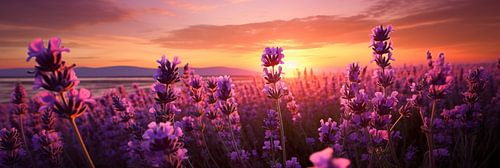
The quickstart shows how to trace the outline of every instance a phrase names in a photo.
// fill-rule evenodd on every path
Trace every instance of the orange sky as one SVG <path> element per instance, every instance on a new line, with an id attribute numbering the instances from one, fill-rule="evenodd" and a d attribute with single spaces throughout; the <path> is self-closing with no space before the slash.
<path id="1" fill-rule="evenodd" d="M 282 46 L 285 50 L 285 68 L 289 72 L 296 68 L 311 67 L 318 69 L 329 69 L 343 67 L 352 62 L 369 63 L 371 52 L 369 48 L 370 32 L 372 27 L 381 24 L 392 24 L 395 28 L 392 37 L 394 48 L 395 64 L 423 63 L 428 49 L 436 53 L 441 51 L 445 52 L 449 61 L 456 63 L 484 62 L 497 60 L 500 55 L 500 12 L 496 8 L 500 5 L 500 1 L 490 0 L 437 0 L 433 1 L 423 0 L 365 0 L 285 1 L 222 0 L 214 1 L 129 0 L 121 1 L 114 0 L 84 1 L 77 0 L 63 1 L 5 1 L 0 8 L 0 68 L 30 67 L 34 64 L 25 62 L 27 46 L 32 39 L 39 37 L 46 39 L 53 36 L 62 37 L 64 47 L 71 48 L 71 52 L 65 55 L 66 62 L 93 67 L 124 65 L 154 68 L 156 59 L 163 54 L 169 56 L 178 55 L 183 62 L 189 62 L 192 66 L 199 67 L 221 66 L 236 67 L 260 71 L 260 53 L 265 46 L 272 45 Z"/>

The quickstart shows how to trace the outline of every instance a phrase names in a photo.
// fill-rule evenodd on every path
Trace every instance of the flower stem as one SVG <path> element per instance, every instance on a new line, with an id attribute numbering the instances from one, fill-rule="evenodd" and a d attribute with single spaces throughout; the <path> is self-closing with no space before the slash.
<path id="1" fill-rule="evenodd" d="M 283 165 L 286 165 L 286 158 L 287 160 L 286 153 L 286 148 L 285 135 L 284 130 L 283 119 L 281 110 L 280 105 L 280 101 L 281 100 L 277 99 L 277 110 L 279 115 L 280 121 L 280 127 L 281 127 L 280 131 L 281 135 L 282 153 L 283 161 Z"/>
<path id="2" fill-rule="evenodd" d="M 393 125 L 391 127 L 389 131 L 393 131 L 395 127 L 398 123 L 403 117 L 403 115 L 400 115 Z"/>
<path id="3" fill-rule="evenodd" d="M 94 168 L 95 168 L 94 164 L 86 147 L 83 140 L 77 127 L 76 122 L 74 117 L 71 117 L 70 122 L 71 120 L 72 127 L 75 132 L 76 138 L 77 138 L 82 149 L 84 153 L 86 160 L 88 163 L 89 167 Z"/>
<path id="4" fill-rule="evenodd" d="M 436 100 L 433 100 L 432 107 L 431 115 L 430 120 L 428 131 L 429 131 L 428 141 L 429 151 L 429 167 L 432 168 L 434 164 L 433 159 L 433 122 L 435 114 L 436 106 Z"/>
<path id="5" fill-rule="evenodd" d="M 19 121 L 21 133 L 22 134 L 22 138 L 24 143 L 24 147 L 26 151 L 27 152 L 29 157 L 32 164 L 36 167 L 36 165 L 30 150 L 29 151 L 29 147 L 26 140 L 26 137 L 24 129 L 24 125 L 22 115 L 24 114 L 19 114 Z"/>

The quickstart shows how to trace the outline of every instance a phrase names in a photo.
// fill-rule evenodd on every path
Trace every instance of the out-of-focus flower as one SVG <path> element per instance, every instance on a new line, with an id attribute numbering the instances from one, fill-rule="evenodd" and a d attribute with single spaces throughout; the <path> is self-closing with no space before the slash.
<path id="1" fill-rule="evenodd" d="M 440 53 L 438 58 L 434 61 L 433 68 L 428 71 L 425 75 L 427 80 L 427 82 L 429 85 L 429 92 L 428 96 L 432 99 L 436 100 L 437 99 L 442 99 L 448 93 L 450 88 L 452 84 L 453 78 L 451 74 L 451 65 L 449 64 L 445 64 L 444 59 L 444 54 Z"/>
<path id="2" fill-rule="evenodd" d="M 275 66 L 279 64 L 283 64 L 283 63 L 282 59 L 284 58 L 283 49 L 280 47 L 266 47 L 263 52 L 262 55 L 261 62 L 262 60 L 262 66 L 267 67 Z"/>
<path id="3" fill-rule="evenodd" d="M 22 141 L 20 135 L 20 134 L 16 128 L 13 128 L 9 129 L 3 128 L 0 132 L 0 153 L 2 164 L 8 167 L 14 167 L 14 165 L 19 164 L 22 159 L 23 155 L 22 154 Z"/>
<path id="4" fill-rule="evenodd" d="M 334 158 L 333 156 L 333 152 L 334 152 L 332 148 L 329 147 L 323 150 L 312 154 L 309 158 L 310 160 L 313 164 L 313 168 L 345 168 L 349 167 L 350 163 L 350 160 L 343 158 Z"/>
<path id="5" fill-rule="evenodd" d="M 267 130 L 275 130 L 279 128 L 279 124 L 278 113 L 274 110 L 270 109 L 272 110 L 268 110 L 267 116 L 264 120 L 263 127 Z"/>
<path id="6" fill-rule="evenodd" d="M 46 109 L 45 109 L 42 115 L 42 120 L 43 126 L 42 126 L 44 130 L 54 130 L 55 128 L 56 121 L 56 117 L 53 111 L 49 108 L 48 108 Z"/>
<path id="7" fill-rule="evenodd" d="M 182 130 L 186 132 L 189 132 L 195 129 L 195 119 L 193 117 L 189 116 L 184 116 L 186 117 L 183 117 L 181 122 L 180 122 L 183 129 Z"/>
<path id="8" fill-rule="evenodd" d="M 418 149 L 414 146 L 409 146 L 406 151 L 405 155 L 405 159 L 406 161 L 410 161 L 414 159 L 415 159 L 415 155 L 417 151 L 418 153 Z"/>
<path id="9" fill-rule="evenodd" d="M 286 161 L 285 166 L 285 168 L 301 168 L 301 166 L 299 162 L 298 161 L 297 157 L 292 157 L 291 159 Z"/>
<path id="10" fill-rule="evenodd" d="M 59 134 L 58 133 L 54 131 L 42 130 L 41 132 L 33 136 L 32 141 L 33 142 L 35 151 L 40 152 L 41 155 L 40 160 L 46 164 L 50 165 L 50 167 L 62 167 L 63 162 L 62 157 L 63 148 L 63 144 Z"/>
<path id="11" fill-rule="evenodd" d="M 52 94 L 47 94 L 42 98 L 48 106 L 53 106 L 53 111 L 57 113 L 61 117 L 70 119 L 71 118 L 75 118 L 83 114 L 87 109 L 89 103 L 94 105 L 95 101 L 91 97 L 90 91 L 82 87 L 80 90 L 73 89 L 65 93 L 63 98 L 56 97 Z"/>
<path id="12" fill-rule="evenodd" d="M 13 104 L 18 105 L 26 103 L 26 92 L 22 84 L 20 83 L 16 83 L 14 89 L 11 94 L 11 101 L 9 101 Z"/>
<path id="13" fill-rule="evenodd" d="M 356 63 L 352 63 L 351 65 L 350 63 L 347 69 L 347 77 L 351 83 L 356 83 L 360 82 L 360 80 L 359 76 L 361 72 L 360 66 Z"/>
<path id="14" fill-rule="evenodd" d="M 34 57 L 37 64 L 35 67 L 37 71 L 48 72 L 56 71 L 63 67 L 64 67 L 64 61 L 62 61 L 62 52 L 69 52 L 69 49 L 61 47 L 61 42 L 60 38 L 54 37 L 51 37 L 48 43 L 48 47 L 46 49 L 41 38 L 38 38 L 31 42 L 28 48 L 28 54 L 27 61 L 30 61 Z"/>
<path id="15" fill-rule="evenodd" d="M 172 61 L 168 60 L 164 54 L 161 59 L 156 62 L 159 63 L 159 64 L 158 68 L 153 77 L 156 80 L 160 83 L 167 85 L 170 85 L 180 81 L 179 74 L 179 69 L 177 66 L 181 63 L 176 55 Z"/>
<path id="16" fill-rule="evenodd" d="M 433 152 L 432 151 L 434 157 L 446 157 L 450 155 L 447 149 L 443 148 L 437 148 L 439 149 L 434 149 Z"/>

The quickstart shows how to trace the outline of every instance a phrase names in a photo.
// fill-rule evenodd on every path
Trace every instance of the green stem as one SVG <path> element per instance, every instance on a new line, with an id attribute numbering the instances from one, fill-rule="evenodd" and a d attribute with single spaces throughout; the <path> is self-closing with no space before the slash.
<path id="1" fill-rule="evenodd" d="M 89 167 L 94 168 L 95 168 L 94 164 L 86 147 L 78 129 L 76 123 L 75 118 L 72 117 L 70 120 L 72 125 L 72 127 L 75 132 L 76 138 L 77 138 L 82 149 L 84 153 L 86 160 L 88 163 Z"/>
<path id="2" fill-rule="evenodd" d="M 283 165 L 286 165 L 286 158 L 287 160 L 286 153 L 286 146 L 285 137 L 283 121 L 282 113 L 280 107 L 280 102 L 278 98 L 277 101 L 277 108 L 280 120 L 280 125 L 281 129 L 280 130 L 281 135 L 282 153 L 283 161 Z"/>

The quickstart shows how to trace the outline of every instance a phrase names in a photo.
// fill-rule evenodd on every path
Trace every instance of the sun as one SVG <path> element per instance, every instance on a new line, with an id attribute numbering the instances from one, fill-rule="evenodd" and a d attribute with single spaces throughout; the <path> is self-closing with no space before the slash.
<path id="1" fill-rule="evenodd" d="M 299 65 L 296 61 L 292 61 L 288 60 L 288 62 L 287 60 L 283 66 L 283 72 L 287 78 L 292 78 L 297 76 L 297 70 L 300 69 Z"/>

